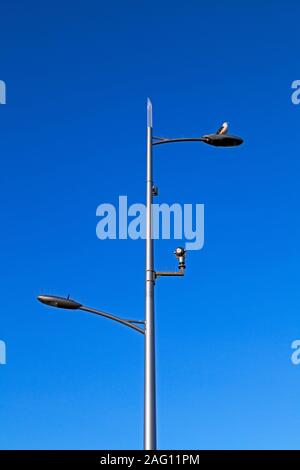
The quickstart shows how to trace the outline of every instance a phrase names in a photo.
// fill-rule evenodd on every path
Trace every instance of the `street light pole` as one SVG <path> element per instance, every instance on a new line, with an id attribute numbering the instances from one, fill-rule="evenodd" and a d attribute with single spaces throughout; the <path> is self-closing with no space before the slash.
<path id="1" fill-rule="evenodd" d="M 154 288 L 155 282 L 154 259 L 154 250 L 152 232 L 152 202 L 153 198 L 152 153 L 152 103 L 148 98 L 147 107 L 147 145 L 146 186 L 146 269 L 145 302 L 145 332 L 144 383 L 144 450 L 156 450 L 156 394 L 155 371 L 155 333 L 154 310 Z"/>
<path id="2" fill-rule="evenodd" d="M 71 299 L 50 295 L 39 295 L 37 300 L 52 307 L 73 310 L 81 310 L 104 317 L 122 324 L 144 335 L 144 450 L 156 450 L 157 446 L 156 437 L 156 388 L 155 365 L 155 329 L 154 306 L 154 287 L 156 278 L 168 276 L 183 276 L 185 269 L 185 257 L 186 253 L 184 248 L 178 247 L 174 253 L 178 261 L 178 271 L 174 272 L 165 271 L 163 272 L 155 271 L 154 264 L 153 224 L 152 207 L 153 195 L 157 195 L 157 189 L 153 183 L 153 173 L 152 156 L 153 146 L 171 143 L 184 142 L 202 142 L 215 147 L 233 147 L 241 145 L 244 141 L 240 137 L 228 134 L 228 123 L 224 123 L 215 133 L 204 135 L 200 137 L 180 138 L 153 137 L 152 104 L 148 98 L 147 107 L 147 149 L 146 158 L 147 162 L 146 169 L 146 262 L 145 285 L 145 320 L 131 320 L 106 313 L 102 311 L 87 307 L 78 302 Z M 145 325 L 141 329 L 138 324 Z"/>

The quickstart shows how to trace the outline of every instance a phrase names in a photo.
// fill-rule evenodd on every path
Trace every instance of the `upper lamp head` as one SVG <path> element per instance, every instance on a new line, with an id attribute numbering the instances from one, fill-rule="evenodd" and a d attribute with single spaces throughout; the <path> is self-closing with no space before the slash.
<path id="1" fill-rule="evenodd" d="M 209 135 L 205 135 L 201 138 L 203 142 L 213 146 L 220 147 L 232 147 L 241 145 L 243 143 L 243 139 L 237 136 L 230 135 L 226 134 L 207 134 Z"/>

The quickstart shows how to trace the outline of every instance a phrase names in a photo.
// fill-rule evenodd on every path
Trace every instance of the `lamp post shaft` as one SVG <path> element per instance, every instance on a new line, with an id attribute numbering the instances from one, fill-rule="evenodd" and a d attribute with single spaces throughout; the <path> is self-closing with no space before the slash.
<path id="1" fill-rule="evenodd" d="M 156 395 L 155 372 L 155 336 L 154 313 L 154 285 L 155 281 L 152 228 L 152 201 L 153 197 L 152 190 L 153 186 L 152 167 L 152 104 L 148 99 L 147 108 L 147 158 L 146 199 L 146 275 L 145 298 L 145 344 L 144 399 L 144 450 L 156 450 Z"/>

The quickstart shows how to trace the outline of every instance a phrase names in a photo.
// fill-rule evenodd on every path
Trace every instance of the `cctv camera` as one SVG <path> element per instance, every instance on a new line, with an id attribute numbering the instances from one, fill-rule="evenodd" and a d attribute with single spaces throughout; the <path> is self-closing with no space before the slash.
<path id="1" fill-rule="evenodd" d="M 176 249 L 174 253 L 177 258 L 184 257 L 186 253 L 184 249 L 185 248 L 180 247 L 176 248 Z"/>
<path id="2" fill-rule="evenodd" d="M 179 264 L 179 268 L 180 270 L 184 270 L 185 268 L 185 260 L 186 252 L 184 248 L 180 247 L 177 247 L 174 253 L 176 257 L 178 260 Z"/>

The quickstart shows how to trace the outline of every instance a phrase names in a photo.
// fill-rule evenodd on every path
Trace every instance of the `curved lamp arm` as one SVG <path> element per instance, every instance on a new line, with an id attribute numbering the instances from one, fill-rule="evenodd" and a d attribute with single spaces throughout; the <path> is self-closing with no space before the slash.
<path id="1" fill-rule="evenodd" d="M 134 323 L 144 324 L 144 321 L 126 320 L 122 318 L 112 315 L 102 311 L 99 311 L 95 309 L 83 306 L 82 305 L 79 309 L 84 311 L 98 315 L 109 319 L 120 323 L 128 327 L 133 329 L 138 332 L 144 334 L 144 329 L 141 328 L 135 325 Z"/>
<path id="2" fill-rule="evenodd" d="M 185 142 L 205 142 L 205 141 L 202 137 L 200 138 L 176 138 L 172 139 L 166 138 L 154 137 L 154 140 L 152 144 L 153 146 L 155 145 L 159 145 L 168 143 Z"/>

